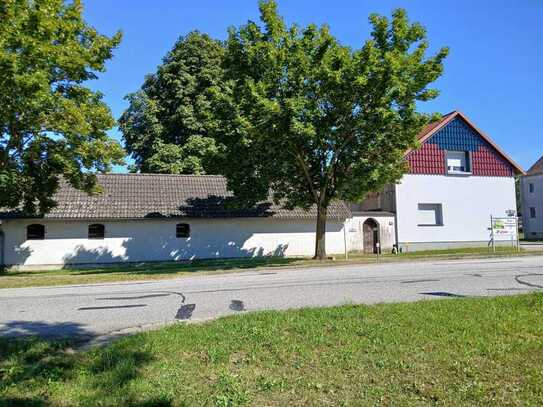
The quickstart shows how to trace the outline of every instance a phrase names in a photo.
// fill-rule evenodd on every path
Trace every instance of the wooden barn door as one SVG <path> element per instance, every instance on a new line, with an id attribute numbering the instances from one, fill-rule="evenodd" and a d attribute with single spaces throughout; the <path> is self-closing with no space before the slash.
<path id="1" fill-rule="evenodd" d="M 379 240 L 379 228 L 377 222 L 373 219 L 369 218 L 364 222 L 363 227 L 363 249 L 364 253 L 377 253 L 377 243 Z"/>

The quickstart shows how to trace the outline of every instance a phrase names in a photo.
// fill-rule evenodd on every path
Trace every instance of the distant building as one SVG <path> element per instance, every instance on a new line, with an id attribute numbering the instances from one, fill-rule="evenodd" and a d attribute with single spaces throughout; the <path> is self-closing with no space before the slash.
<path id="1" fill-rule="evenodd" d="M 35 218 L 16 211 L 0 211 L 0 264 L 24 268 L 53 267 L 75 264 L 96 264 L 126 262 L 175 261 L 204 258 L 271 256 L 311 256 L 314 250 L 316 210 L 288 210 L 266 201 L 253 208 L 234 210 L 227 204 L 232 197 L 222 176 L 126 174 L 104 174 L 97 177 L 103 194 L 90 196 L 64 183 L 53 199 L 59 204 L 45 216 Z M 337 201 L 329 207 L 326 237 L 327 252 L 331 254 L 342 254 L 347 250 L 374 253 L 393 249 L 414 250 L 488 245 L 490 237 L 490 216 L 504 217 L 515 213 L 516 204 L 514 176 L 524 173 L 491 139 L 479 130 L 461 112 L 453 112 L 426 127 L 419 136 L 420 148 L 406 153 L 410 170 L 397 185 L 388 185 L 379 193 L 370 194 L 363 203 L 353 204 Z M 543 193 L 542 176 L 534 188 Z"/>
<path id="2" fill-rule="evenodd" d="M 522 212 L 524 236 L 527 239 L 536 239 L 543 238 L 543 156 L 528 170 L 525 176 L 521 177 L 520 185 Z"/>

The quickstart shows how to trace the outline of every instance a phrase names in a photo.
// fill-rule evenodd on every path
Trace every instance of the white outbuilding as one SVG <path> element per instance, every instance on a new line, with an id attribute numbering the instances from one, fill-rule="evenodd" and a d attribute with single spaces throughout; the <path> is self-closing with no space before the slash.
<path id="1" fill-rule="evenodd" d="M 232 196 L 227 190 L 225 177 L 209 175 L 104 174 L 97 177 L 102 190 L 101 194 L 91 195 L 79 191 L 64 183 L 54 198 L 58 206 L 42 217 L 29 217 L 17 212 L 5 212 L 2 217 L 2 260 L 7 266 L 37 267 L 126 262 L 145 262 L 264 256 L 309 256 L 313 254 L 315 239 L 316 210 L 287 210 L 267 202 L 261 203 L 252 209 L 230 209 Z M 327 248 L 330 253 L 345 253 L 344 224 L 351 214 L 347 205 L 339 200 L 330 205 L 326 232 Z"/>

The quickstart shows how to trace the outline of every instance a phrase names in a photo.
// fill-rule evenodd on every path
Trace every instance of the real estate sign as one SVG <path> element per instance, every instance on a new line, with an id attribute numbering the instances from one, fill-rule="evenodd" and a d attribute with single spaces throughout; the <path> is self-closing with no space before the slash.
<path id="1" fill-rule="evenodd" d="M 492 236 L 495 241 L 516 241 L 517 239 L 518 224 L 517 223 L 518 221 L 516 217 L 512 217 L 494 218 L 493 216 L 492 220 Z"/>

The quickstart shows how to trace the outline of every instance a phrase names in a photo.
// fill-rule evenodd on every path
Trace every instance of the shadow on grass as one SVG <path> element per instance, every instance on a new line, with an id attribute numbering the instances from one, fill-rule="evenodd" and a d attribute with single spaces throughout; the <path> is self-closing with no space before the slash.
<path id="1" fill-rule="evenodd" d="M 144 399 L 139 395 L 130 395 L 127 389 L 132 381 L 139 379 L 141 370 L 154 359 L 142 343 L 136 343 L 139 339 L 133 339 L 128 343 L 120 341 L 102 350 L 97 348 L 87 352 L 74 351 L 90 333 L 75 323 L 70 331 L 74 334 L 60 339 L 49 339 L 37 336 L 11 337 L 0 337 L 0 406 L 38 406 L 56 404 L 73 404 L 96 405 L 105 401 L 109 405 L 127 405 L 138 406 L 171 405 L 168 399 Z M 56 324 L 15 322 L 1 332 L 14 334 L 31 333 L 40 334 L 45 331 L 50 332 L 56 329 L 66 330 L 66 324 Z M 61 393 L 60 397 L 69 397 L 65 400 L 51 399 L 50 389 L 70 383 L 75 384 L 83 383 L 85 391 L 65 395 Z"/>
<path id="2" fill-rule="evenodd" d="M 209 260 L 197 260 L 185 263 L 174 263 L 154 264 L 150 263 L 132 264 L 120 266 L 113 266 L 96 269 L 79 270 L 75 269 L 70 269 L 70 274 L 86 275 L 91 274 L 114 273 L 153 274 L 164 274 L 184 272 L 218 271 L 221 270 L 246 269 L 262 267 L 276 267 L 288 265 L 300 261 L 300 259 L 276 257 L 268 258 L 243 259 Z"/>
<path id="3" fill-rule="evenodd" d="M 304 260 L 299 258 L 271 257 L 258 257 L 260 258 L 241 259 L 201 260 L 196 260 L 188 262 L 164 263 L 127 263 L 116 265 L 108 265 L 103 267 L 81 268 L 71 268 L 67 266 L 63 269 L 47 271 L 8 271 L 0 275 L 0 279 L 3 277 L 30 276 L 35 276 L 51 274 L 66 275 L 97 275 L 121 273 L 126 274 L 144 275 L 163 274 L 172 274 L 184 272 L 189 273 L 193 273 L 205 271 L 225 271 L 238 269 L 242 270 L 247 269 L 265 267 L 277 267 L 286 266 Z"/>
<path id="4" fill-rule="evenodd" d="M 189 273 L 242 270 L 250 269 L 283 267 L 297 265 L 308 265 L 313 261 L 308 258 L 289 258 L 281 256 L 268 256 L 264 257 L 253 257 L 221 259 L 208 259 L 174 262 L 139 262 L 111 263 L 103 265 L 77 267 L 68 265 L 61 269 L 53 270 L 31 271 L 9 270 L 0 274 L 0 283 L 3 278 L 20 277 L 75 276 L 88 277 L 105 276 L 116 274 L 131 276 L 172 275 L 182 273 Z M 401 254 L 384 253 L 378 258 L 372 254 L 371 255 L 354 252 L 349 254 L 350 262 L 371 263 L 377 260 L 388 261 L 394 261 L 426 259 L 446 259 L 467 258 L 480 256 L 489 257 L 498 256 L 506 254 L 517 254 L 515 249 L 507 247 L 497 247 L 497 253 L 493 253 L 487 248 L 464 248 L 405 252 Z M 344 259 L 340 258 L 340 262 Z"/>
<path id="5" fill-rule="evenodd" d="M 10 387 L 17 387 L 24 385 L 29 391 L 34 383 L 47 383 L 66 380 L 70 377 L 75 361 L 69 350 L 74 346 L 80 345 L 82 338 L 88 338 L 90 334 L 80 325 L 76 323 L 49 324 L 43 322 L 11 321 L 3 326 L 0 330 L 0 389 L 0 405 L 15 406 L 39 406 L 48 404 L 46 399 L 28 392 L 30 394 L 10 393 Z M 57 339 L 53 340 L 40 339 L 38 335 L 50 335 L 56 332 Z M 68 336 L 61 339 L 57 337 L 64 335 L 59 332 L 66 332 Z"/>

